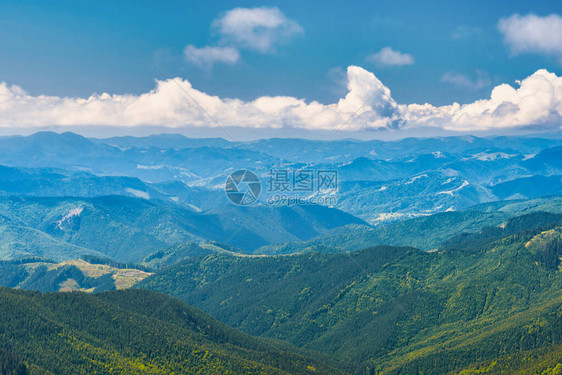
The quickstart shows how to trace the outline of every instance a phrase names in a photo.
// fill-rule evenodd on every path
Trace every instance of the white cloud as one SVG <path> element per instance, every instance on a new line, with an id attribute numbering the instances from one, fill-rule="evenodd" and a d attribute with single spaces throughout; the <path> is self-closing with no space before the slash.
<path id="1" fill-rule="evenodd" d="M 31 96 L 19 87 L 0 83 L 0 127 L 64 125 L 99 125 L 118 126 L 159 125 L 171 127 L 190 126 L 213 126 L 212 122 L 186 94 L 183 89 L 223 126 L 236 126 L 260 128 L 268 127 L 273 128 L 290 127 L 317 129 L 334 129 L 347 120 L 364 102 L 368 101 L 349 124 L 349 128 L 376 128 L 398 126 L 398 106 L 391 97 L 390 92 L 373 74 L 359 67 L 351 66 L 348 70 L 348 94 L 336 103 L 325 105 L 314 101 L 310 102 L 292 97 L 279 96 L 273 97 L 262 97 L 247 102 L 237 99 L 219 98 L 194 89 L 188 81 L 177 78 L 175 83 L 171 80 L 158 81 L 155 89 L 140 95 L 112 95 L 105 93 L 84 98 L 68 98 L 53 96 Z"/>
<path id="2" fill-rule="evenodd" d="M 463 105 L 456 103 L 439 107 L 428 104 L 399 104 L 392 98 L 390 90 L 373 74 L 357 66 L 350 66 L 347 70 L 347 94 L 335 103 L 327 104 L 286 96 L 264 96 L 251 101 L 223 98 L 207 94 L 192 87 L 188 81 L 179 79 L 162 81 L 156 81 L 156 87 L 151 91 L 138 95 L 112 95 L 105 93 L 84 98 L 30 95 L 18 86 L 9 86 L 5 83 L 0 83 L 0 127 L 34 127 L 55 125 L 70 126 L 96 125 L 117 126 L 130 126 L 147 125 L 173 127 L 211 127 L 215 124 L 189 97 L 193 98 L 224 127 L 235 126 L 251 128 L 277 128 L 290 127 L 312 129 L 336 129 L 354 116 L 345 126 L 345 130 L 354 130 L 427 126 L 431 126 L 454 130 L 481 130 L 499 128 L 509 128 L 536 125 L 558 129 L 562 121 L 562 78 L 545 70 L 540 70 L 518 83 L 518 88 L 503 84 L 493 88 L 490 98 Z"/>
<path id="3" fill-rule="evenodd" d="M 478 100 L 473 103 L 462 105 L 456 103 L 447 106 L 437 107 L 427 104 L 422 105 L 414 104 L 401 107 L 403 117 L 409 124 L 418 126 L 423 125 L 436 126 L 451 130 L 484 130 L 498 128 L 510 128 L 534 125 L 548 126 L 558 130 L 562 121 L 562 78 L 545 70 L 539 70 L 532 75 L 519 82 L 519 88 L 515 88 L 507 84 L 502 84 L 494 88 L 489 99 Z"/>
<path id="4" fill-rule="evenodd" d="M 381 65 L 388 66 L 395 66 L 410 65 L 414 63 L 414 58 L 410 54 L 404 53 L 394 50 L 390 47 L 384 47 L 378 52 L 368 57 L 368 61 L 376 63 Z"/>
<path id="5" fill-rule="evenodd" d="M 277 8 L 260 7 L 258 8 L 236 8 L 229 11 L 220 18 L 214 21 L 213 25 L 222 37 L 224 43 L 252 49 L 262 52 L 268 52 L 274 49 L 277 44 L 286 42 L 292 37 L 303 32 L 302 27 L 297 23 L 289 19 Z"/>
<path id="6" fill-rule="evenodd" d="M 462 89 L 468 89 L 474 91 L 479 90 L 490 85 L 490 81 L 487 74 L 479 71 L 477 73 L 477 78 L 474 80 L 472 80 L 464 74 L 456 72 L 448 72 L 443 75 L 441 79 L 444 82 L 450 83 Z"/>
<path id="7" fill-rule="evenodd" d="M 202 67 L 207 67 L 219 62 L 229 64 L 234 64 L 239 60 L 240 54 L 239 50 L 244 48 L 256 50 L 262 53 L 268 53 L 274 51 L 277 45 L 288 42 L 292 37 L 303 32 L 302 27 L 297 23 L 289 19 L 277 8 L 260 7 L 258 8 L 236 8 L 227 12 L 221 17 L 213 21 L 213 25 L 220 37 L 217 46 L 206 46 L 198 48 L 192 45 L 185 46 L 184 54 L 186 61 Z"/>
<path id="8" fill-rule="evenodd" d="M 523 16 L 516 14 L 506 18 L 501 19 L 498 24 L 498 29 L 504 34 L 504 41 L 508 46 L 513 54 L 530 53 L 544 54 L 554 56 L 562 61 L 562 17 L 555 14 L 543 17 L 532 14 Z"/>
<path id="9" fill-rule="evenodd" d="M 187 61 L 192 63 L 201 67 L 206 67 L 211 66 L 216 63 L 235 64 L 239 59 L 239 52 L 237 49 L 230 47 L 219 47 L 207 46 L 199 48 L 192 45 L 187 45 L 184 50 L 184 56 Z"/>

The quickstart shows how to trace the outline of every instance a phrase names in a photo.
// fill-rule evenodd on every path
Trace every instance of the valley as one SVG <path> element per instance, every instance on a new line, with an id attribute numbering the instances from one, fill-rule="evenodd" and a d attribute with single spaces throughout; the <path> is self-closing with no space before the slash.
<path id="1" fill-rule="evenodd" d="M 562 316 L 562 206 L 558 140 L 530 138 L 447 138 L 418 141 L 374 142 L 338 141 L 333 144 L 303 140 L 266 140 L 246 143 L 241 151 L 225 140 L 164 136 L 89 139 L 73 134 L 39 133 L 12 140 L 0 160 L 0 279 L 2 306 L 34 322 L 24 335 L 19 320 L 3 321 L 0 333 L 7 344 L 5 355 L 17 362 L 19 357 L 31 373 L 68 373 L 69 363 L 85 372 L 148 373 L 306 373 L 337 374 L 504 373 L 510 371 L 556 373 L 560 359 Z M 336 170 L 338 179 L 337 204 L 332 207 L 310 204 L 279 206 L 267 204 L 264 197 L 248 207 L 233 205 L 222 189 L 227 174 L 245 167 L 258 173 L 264 190 L 270 168 Z M 108 330 L 117 329 L 127 342 L 106 339 Z M 24 337 L 41 333 L 41 345 L 27 344 Z M 65 142 L 79 143 L 80 147 L 63 152 Z M 60 365 L 46 360 L 64 352 Z M 118 328 L 105 324 L 109 313 Z"/>

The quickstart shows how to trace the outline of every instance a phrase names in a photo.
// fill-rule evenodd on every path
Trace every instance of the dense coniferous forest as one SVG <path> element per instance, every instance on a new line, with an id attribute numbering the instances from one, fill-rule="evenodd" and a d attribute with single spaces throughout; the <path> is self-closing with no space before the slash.
<path id="1" fill-rule="evenodd" d="M 206 314 L 170 297 L 148 291 L 134 290 L 88 294 L 79 292 L 67 293 L 41 293 L 0 288 L 0 340 L 8 349 L 0 349 L 0 367 L 8 374 L 26 374 L 25 365 L 30 374 L 52 373 L 57 374 L 97 373 L 102 374 L 166 374 L 179 373 L 202 374 L 233 373 L 258 374 L 286 374 L 338 373 L 343 372 L 305 355 L 292 352 L 288 345 L 269 342 L 243 334 L 215 320 Z"/>
<path id="2" fill-rule="evenodd" d="M 165 269 L 141 282 L 138 286 L 168 293 L 199 307 L 223 321 L 248 333 L 285 340 L 302 347 L 319 351 L 349 362 L 362 363 L 375 372 L 403 374 L 445 373 L 469 367 L 474 372 L 476 364 L 498 359 L 492 372 L 506 367 L 507 356 L 530 354 L 539 349 L 557 354 L 562 343 L 562 272 L 560 266 L 562 228 L 556 223 L 560 218 L 556 215 L 537 213 L 511 219 L 503 228 L 487 229 L 446 242 L 439 251 L 425 252 L 417 249 L 379 246 L 350 254 L 309 254 L 260 258 L 235 257 L 217 254 L 189 259 Z M 537 360 L 537 366 L 549 371 L 556 367 Z"/>
<path id="3" fill-rule="evenodd" d="M 27 367 L 19 355 L 15 353 L 11 350 L 6 347 L 2 347 L 0 350 L 0 375 L 28 375 Z"/>

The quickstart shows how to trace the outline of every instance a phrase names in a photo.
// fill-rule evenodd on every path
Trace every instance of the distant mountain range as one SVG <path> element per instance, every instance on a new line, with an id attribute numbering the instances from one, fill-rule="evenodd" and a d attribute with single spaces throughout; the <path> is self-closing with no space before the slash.
<path id="1" fill-rule="evenodd" d="M 34 255 L 60 261 L 88 254 L 107 256 L 119 261 L 142 261 L 148 254 L 185 242 L 207 243 L 214 241 L 237 248 L 239 252 L 252 253 L 262 247 L 268 252 L 284 243 L 308 241 L 350 224 L 359 225 L 352 232 L 373 234 L 371 226 L 380 226 L 383 234 L 387 224 L 449 211 L 461 211 L 475 205 L 506 200 L 520 200 L 562 194 L 562 140 L 516 137 L 479 138 L 470 136 L 403 140 L 393 142 L 348 140 L 328 142 L 293 139 L 272 139 L 234 144 L 222 139 L 192 139 L 177 135 L 157 135 L 143 138 L 125 137 L 90 139 L 71 133 L 40 132 L 26 137 L 2 137 L 0 143 L 0 258 L 5 259 Z M 222 188 L 229 173 L 244 167 L 260 175 L 264 190 L 270 168 L 337 170 L 339 182 L 336 207 L 269 207 L 264 197 L 256 206 L 239 208 L 230 204 Z M 412 238 L 411 243 L 426 249 L 437 244 L 426 236 L 424 245 L 410 236 L 392 238 L 375 235 L 376 243 L 407 244 L 404 238 Z M 459 232 L 454 226 L 439 239 Z"/>
<path id="2" fill-rule="evenodd" d="M 272 139 L 238 143 L 232 143 L 222 139 L 193 139 L 178 135 L 157 135 L 146 137 L 117 137 L 105 139 L 90 139 L 71 133 L 40 132 L 26 137 L 0 137 L 0 175 L 4 176 L 0 185 L 0 191 L 38 196 L 69 196 L 90 197 L 114 194 L 157 200 L 194 210 L 208 210 L 229 204 L 222 190 L 227 176 L 235 170 L 248 169 L 258 174 L 264 185 L 271 168 L 336 170 L 340 181 L 337 208 L 359 217 L 372 225 L 376 225 L 449 210 L 460 210 L 476 204 L 506 199 L 522 199 L 561 194 L 562 158 L 562 140 L 516 137 L 500 137 L 482 138 L 467 136 L 401 140 L 392 142 L 344 140 L 328 142 L 297 139 Z"/>

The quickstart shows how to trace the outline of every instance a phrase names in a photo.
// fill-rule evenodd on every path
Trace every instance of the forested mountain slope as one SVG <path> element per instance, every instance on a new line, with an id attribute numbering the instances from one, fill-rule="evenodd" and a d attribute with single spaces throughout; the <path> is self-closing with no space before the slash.
<path id="1" fill-rule="evenodd" d="M 376 247 L 349 254 L 309 254 L 260 258 L 244 258 L 225 255 L 211 255 L 194 258 L 165 269 L 141 282 L 138 286 L 172 294 L 210 313 L 228 324 L 250 333 L 286 340 L 303 347 L 315 349 L 348 361 L 369 364 L 373 370 L 392 373 L 443 373 L 462 369 L 473 364 L 507 355 L 562 343 L 562 271 L 560 265 L 562 254 L 562 226 L 550 223 L 540 228 L 515 232 L 515 224 L 491 233 L 481 232 L 475 237 L 458 238 L 453 246 L 429 253 L 412 248 Z"/>
<path id="2" fill-rule="evenodd" d="M 215 320 L 206 314 L 170 297 L 148 291 L 132 290 L 96 294 L 76 293 L 54 293 L 44 294 L 0 288 L 0 342 L 25 363 L 31 374 L 179 374 L 216 374 L 220 373 L 253 374 L 334 374 L 340 371 L 303 355 L 293 353 L 281 344 L 275 344 L 243 334 Z"/>
<path id="3" fill-rule="evenodd" d="M 255 252 L 259 254 L 288 254 L 302 252 L 329 252 L 334 253 L 360 250 L 373 245 L 412 246 L 425 250 L 432 250 L 436 249 L 452 237 L 465 233 L 476 233 L 487 227 L 505 226 L 512 218 L 538 212 L 545 212 L 555 214 L 562 214 L 562 198 L 557 196 L 526 200 L 516 200 L 483 204 L 474 206 L 462 211 L 446 212 L 420 217 L 377 227 L 360 226 L 356 225 L 338 228 L 330 231 L 309 241 L 293 242 L 282 244 L 264 246 Z M 519 228 L 530 229 L 543 224 L 530 220 Z M 556 217 L 543 214 L 542 218 L 557 222 Z"/>
<path id="4" fill-rule="evenodd" d="M 127 262 L 134 261 L 140 262 L 147 254 L 187 241 L 218 241 L 251 252 L 260 246 L 288 241 L 307 240 L 337 227 L 353 223 L 364 224 L 362 220 L 336 209 L 320 206 L 271 207 L 267 206 L 249 207 L 226 206 L 203 212 L 195 212 L 185 208 L 144 199 L 116 195 L 89 198 L 67 197 L 25 197 L 11 196 L 0 196 L 0 259 L 16 259 L 23 256 L 39 256 L 58 261 L 75 259 L 85 254 L 110 257 L 115 260 Z"/>

